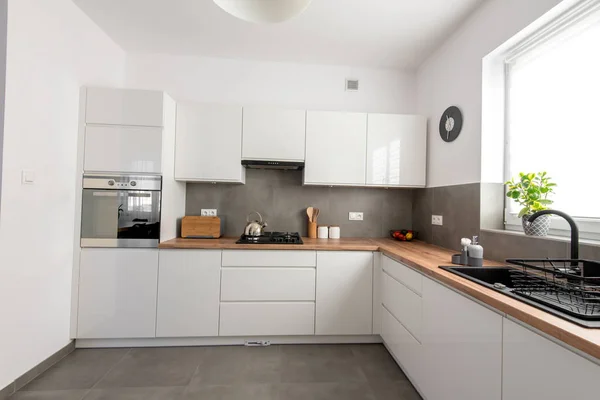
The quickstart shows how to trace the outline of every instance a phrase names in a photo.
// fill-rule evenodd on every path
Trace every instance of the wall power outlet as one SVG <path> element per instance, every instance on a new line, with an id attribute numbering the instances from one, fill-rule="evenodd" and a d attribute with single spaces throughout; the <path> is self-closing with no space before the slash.
<path id="1" fill-rule="evenodd" d="M 443 216 L 437 215 L 432 215 L 432 225 L 443 226 Z"/>
<path id="2" fill-rule="evenodd" d="M 209 216 L 216 217 L 217 215 L 217 209 L 201 209 L 201 216 Z"/>
<path id="3" fill-rule="evenodd" d="M 364 216 L 363 213 L 364 212 L 349 212 L 349 220 L 352 221 L 363 221 Z"/>

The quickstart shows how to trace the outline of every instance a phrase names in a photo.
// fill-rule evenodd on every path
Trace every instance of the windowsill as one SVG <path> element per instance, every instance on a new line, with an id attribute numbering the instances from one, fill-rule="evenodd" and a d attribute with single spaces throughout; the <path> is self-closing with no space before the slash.
<path id="1" fill-rule="evenodd" d="M 482 232 L 500 233 L 501 234 L 530 238 L 538 240 L 548 240 L 560 242 L 565 242 L 570 243 L 570 237 L 558 236 L 553 236 L 549 235 L 544 237 L 534 236 L 529 236 L 522 232 L 510 230 L 494 229 L 481 229 Z M 580 245 L 584 245 L 591 246 L 600 247 L 600 241 L 587 239 L 580 239 Z"/>

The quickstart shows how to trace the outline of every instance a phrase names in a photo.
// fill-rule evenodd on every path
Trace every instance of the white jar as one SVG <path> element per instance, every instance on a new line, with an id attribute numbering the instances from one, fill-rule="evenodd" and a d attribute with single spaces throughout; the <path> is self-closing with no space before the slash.
<path id="1" fill-rule="evenodd" d="M 319 239 L 327 239 L 328 237 L 328 227 L 326 226 L 318 226 L 318 233 L 317 235 Z"/>
<path id="2" fill-rule="evenodd" d="M 334 239 L 340 239 L 340 227 L 338 226 L 330 226 L 329 229 L 329 238 Z"/>

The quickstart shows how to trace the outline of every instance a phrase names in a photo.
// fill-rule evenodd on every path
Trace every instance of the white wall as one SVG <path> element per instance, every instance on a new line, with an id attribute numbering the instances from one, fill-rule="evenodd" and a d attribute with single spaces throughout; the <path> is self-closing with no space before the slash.
<path id="1" fill-rule="evenodd" d="M 486 0 L 469 18 L 419 69 L 417 75 L 417 112 L 429 118 L 428 149 L 428 174 L 427 183 L 429 187 L 452 185 L 476 182 L 481 180 L 482 75 L 482 58 L 494 50 L 558 4 L 561 0 Z M 448 144 L 440 138 L 438 128 L 440 118 L 444 110 L 451 105 L 457 105 L 463 112 L 464 124 L 462 132 L 455 142 Z"/>
<path id="2" fill-rule="evenodd" d="M 6 102 L 0 219 L 0 314 L 3 318 L 0 333 L 0 389 L 67 344 L 69 340 L 71 282 L 72 276 L 77 137 L 78 127 L 79 87 L 87 84 L 117 86 L 123 84 L 125 55 L 71 0 L 17 0 L 10 2 L 8 13 Z M 21 171 L 25 169 L 35 170 L 36 179 L 35 185 L 21 185 Z"/>
<path id="3" fill-rule="evenodd" d="M 6 78 L 6 55 L 7 33 L 7 6 L 8 0 L 0 0 L 0 99 L 4 99 Z M 3 150 L 4 122 L 4 116 L 5 102 L 0 100 L 0 206 L 1 208 L 2 196 L 2 168 Z"/>
<path id="4" fill-rule="evenodd" d="M 226 103 L 274 105 L 313 109 L 401 113 L 414 113 L 416 109 L 415 99 L 416 95 L 415 75 L 410 72 L 382 69 L 251 61 L 187 56 L 127 54 L 126 86 L 133 88 L 164 90 L 176 100 L 187 100 Z M 355 78 L 360 80 L 360 92 L 345 92 L 345 78 Z"/>

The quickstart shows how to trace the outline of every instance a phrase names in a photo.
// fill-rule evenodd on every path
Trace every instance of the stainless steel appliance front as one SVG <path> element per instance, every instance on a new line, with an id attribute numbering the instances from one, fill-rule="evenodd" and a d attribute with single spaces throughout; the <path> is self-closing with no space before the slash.
<path id="1" fill-rule="evenodd" d="M 149 248 L 158 247 L 160 236 L 161 190 L 162 180 L 161 176 L 142 175 L 123 175 L 85 174 L 83 178 L 82 212 L 81 231 L 81 247 L 134 247 Z"/>

